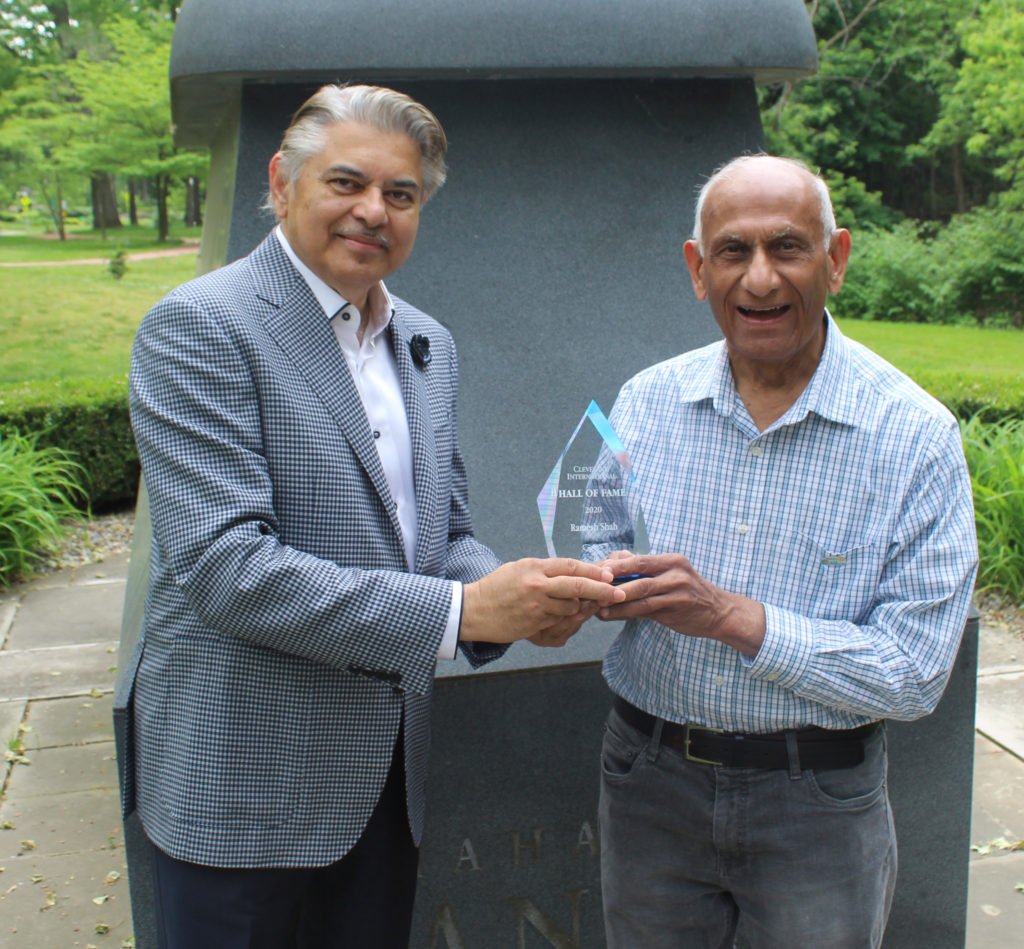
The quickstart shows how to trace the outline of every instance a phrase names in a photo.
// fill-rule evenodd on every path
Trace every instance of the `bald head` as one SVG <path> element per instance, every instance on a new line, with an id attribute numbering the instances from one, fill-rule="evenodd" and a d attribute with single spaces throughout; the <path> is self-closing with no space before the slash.
<path id="1" fill-rule="evenodd" d="M 827 185 L 821 177 L 813 173 L 807 165 L 797 160 L 766 155 L 739 156 L 718 168 L 705 183 L 699 192 L 695 210 L 693 237 L 700 253 L 704 253 L 703 234 L 708 203 L 713 200 L 713 193 L 719 186 L 751 180 L 764 179 L 771 180 L 798 179 L 806 183 L 812 198 L 819 205 L 823 247 L 828 248 L 836 231 L 836 222 Z"/>

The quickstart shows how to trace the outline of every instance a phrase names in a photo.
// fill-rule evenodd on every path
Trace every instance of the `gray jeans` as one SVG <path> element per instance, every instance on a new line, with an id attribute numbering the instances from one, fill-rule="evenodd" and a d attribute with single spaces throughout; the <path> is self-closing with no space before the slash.
<path id="1" fill-rule="evenodd" d="M 608 949 L 727 949 L 735 944 L 760 949 L 878 949 L 888 916 L 896 877 L 896 841 L 886 785 L 885 729 L 867 740 L 865 762 L 853 768 L 797 771 L 724 768 L 687 761 L 683 754 L 632 728 L 614 710 L 609 717 L 603 746 L 600 813 L 604 910 Z"/>

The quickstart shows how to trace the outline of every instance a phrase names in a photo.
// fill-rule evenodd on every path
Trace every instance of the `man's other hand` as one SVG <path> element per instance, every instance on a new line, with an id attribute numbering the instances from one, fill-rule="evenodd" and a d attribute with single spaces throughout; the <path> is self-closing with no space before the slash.
<path id="1" fill-rule="evenodd" d="M 653 620 L 684 635 L 716 639 L 750 656 L 756 655 L 764 639 L 766 627 L 765 611 L 761 603 L 721 589 L 700 575 L 682 554 L 623 556 L 618 551 L 602 563 L 618 576 L 637 574 L 641 576 L 616 588 L 625 592 L 626 602 L 599 607 L 598 615 L 603 620 L 620 620 L 641 617 Z"/>
<path id="2" fill-rule="evenodd" d="M 624 601 L 626 595 L 611 585 L 612 572 L 608 567 L 565 558 L 537 559 L 530 558 L 505 564 L 480 580 L 464 586 L 462 618 L 459 635 L 460 641 L 509 643 L 528 638 L 540 645 L 560 646 L 599 608 Z"/>

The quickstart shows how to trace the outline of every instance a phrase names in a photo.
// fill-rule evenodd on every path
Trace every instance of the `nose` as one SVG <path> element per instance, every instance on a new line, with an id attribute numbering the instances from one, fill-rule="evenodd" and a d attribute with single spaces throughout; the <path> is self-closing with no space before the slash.
<path id="1" fill-rule="evenodd" d="M 353 214 L 368 227 L 374 228 L 379 227 L 387 221 L 387 207 L 382 190 L 378 188 L 368 187 L 362 191 L 358 201 L 353 208 Z"/>
<path id="2" fill-rule="evenodd" d="M 743 278 L 743 288 L 753 295 L 759 297 L 766 296 L 779 286 L 779 277 L 770 255 L 764 248 L 759 247 L 754 250 Z"/>

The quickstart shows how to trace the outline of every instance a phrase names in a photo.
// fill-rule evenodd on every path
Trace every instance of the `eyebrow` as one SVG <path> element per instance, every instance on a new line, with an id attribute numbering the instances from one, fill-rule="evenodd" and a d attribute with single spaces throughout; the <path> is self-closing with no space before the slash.
<path id="1" fill-rule="evenodd" d="M 792 240 L 804 243 L 813 243 L 810 237 L 798 229 L 786 227 L 769 233 L 766 238 L 770 242 L 776 242 L 782 240 Z M 728 233 L 713 238 L 710 246 L 714 247 L 732 243 L 749 246 L 750 240 L 737 234 Z"/>
<path id="2" fill-rule="evenodd" d="M 340 164 L 332 166 L 325 170 L 324 175 L 324 179 L 335 174 L 342 174 L 363 181 L 368 180 L 368 176 L 363 172 L 356 168 L 349 166 Z M 414 179 L 397 179 L 388 183 L 392 186 L 420 191 L 422 185 Z"/>

